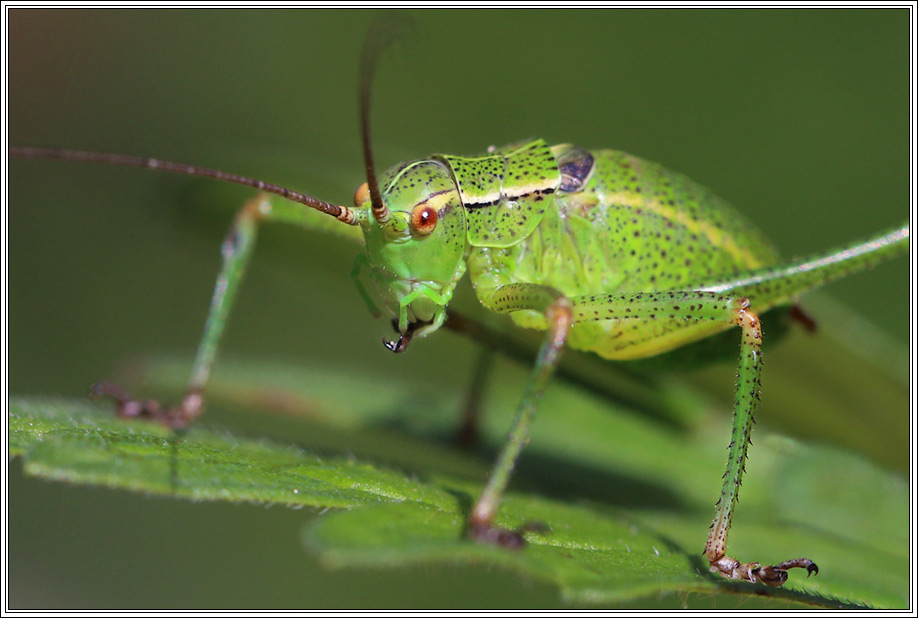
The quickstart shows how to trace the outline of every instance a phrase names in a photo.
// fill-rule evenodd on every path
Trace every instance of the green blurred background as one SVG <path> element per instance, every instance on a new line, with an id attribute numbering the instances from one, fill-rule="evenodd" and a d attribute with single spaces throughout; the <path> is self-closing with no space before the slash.
<path id="1" fill-rule="evenodd" d="M 414 12 L 418 36 L 384 59 L 374 88 L 375 152 L 380 167 L 434 152 L 467 153 L 530 136 L 591 147 L 616 147 L 680 171 L 715 190 L 757 222 L 786 256 L 820 250 L 898 223 L 909 216 L 909 12 L 902 10 L 475 10 Z M 159 157 L 253 175 L 345 204 L 362 180 L 356 105 L 357 58 L 374 11 L 18 10 L 9 11 L 9 143 L 67 147 Z M 557 605 L 555 591 L 509 574 L 462 567 L 337 572 L 324 570 L 297 542 L 300 529 L 315 514 L 275 508 L 184 503 L 24 479 L 14 461 L 10 482 L 10 607 L 512 607 Z M 11 393 L 84 396 L 90 384 L 143 353 L 193 356 L 219 261 L 218 246 L 236 204 L 199 204 L 185 179 L 136 170 L 67 163 L 11 161 L 9 171 L 9 384 Z M 369 369 L 368 360 L 396 374 L 426 369 L 447 353 L 451 367 L 470 367 L 475 347 L 448 334 L 417 345 L 396 361 L 378 344 L 389 328 L 371 319 L 348 277 L 355 249 L 333 239 L 273 228 L 266 229 L 224 344 L 227 357 L 308 361 Z M 908 262 L 900 260 L 832 286 L 831 294 L 903 342 L 909 327 Z M 462 389 L 468 370 L 444 377 Z"/>

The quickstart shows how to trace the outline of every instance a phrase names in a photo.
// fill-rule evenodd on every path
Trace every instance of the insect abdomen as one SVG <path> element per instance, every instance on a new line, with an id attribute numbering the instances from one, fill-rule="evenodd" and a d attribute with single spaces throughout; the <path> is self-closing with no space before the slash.
<path id="1" fill-rule="evenodd" d="M 591 171 L 575 165 L 570 168 L 587 179 L 580 189 L 571 192 L 559 191 L 548 202 L 544 216 L 537 228 L 519 244 L 504 248 L 473 248 L 468 267 L 474 283 L 486 287 L 521 282 L 552 286 L 570 297 L 620 292 L 682 290 L 698 289 L 706 282 L 777 262 L 777 253 L 762 235 L 720 198 L 688 178 L 658 165 L 618 151 L 605 150 L 573 156 L 578 163 L 593 158 Z M 709 334 L 712 326 L 659 323 L 653 326 L 633 320 L 579 323 L 568 341 L 572 347 L 593 351 L 609 358 L 632 358 L 653 355 Z M 520 326 L 544 329 L 544 319 L 535 312 L 517 312 L 511 315 Z M 552 149 L 561 161 L 577 148 L 558 145 Z"/>
<path id="2" fill-rule="evenodd" d="M 776 263 L 778 254 L 760 232 L 723 200 L 690 179 L 654 163 L 617 151 L 606 150 L 595 153 L 596 170 L 583 192 L 565 197 L 558 201 L 559 212 L 568 216 L 587 216 L 607 261 L 628 273 L 616 290 L 623 291 L 685 289 L 707 280 Z M 594 195 L 596 201 L 593 210 L 578 208 L 578 202 Z"/>

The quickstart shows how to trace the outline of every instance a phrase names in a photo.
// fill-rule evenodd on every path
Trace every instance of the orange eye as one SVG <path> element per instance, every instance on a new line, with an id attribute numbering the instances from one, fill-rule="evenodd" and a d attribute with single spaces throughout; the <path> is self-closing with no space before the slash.
<path id="1" fill-rule="evenodd" d="M 361 207 L 365 202 L 369 200 L 369 191 L 368 184 L 366 182 L 359 186 L 354 196 L 354 201 L 355 207 Z"/>
<path id="2" fill-rule="evenodd" d="M 429 235 L 436 227 L 438 218 L 437 211 L 429 205 L 422 204 L 415 207 L 412 213 L 411 223 L 415 232 L 421 235 Z"/>

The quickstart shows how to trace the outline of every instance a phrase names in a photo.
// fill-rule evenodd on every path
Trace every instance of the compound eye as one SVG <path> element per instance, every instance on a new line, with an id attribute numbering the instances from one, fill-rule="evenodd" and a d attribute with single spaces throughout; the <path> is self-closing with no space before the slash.
<path id="1" fill-rule="evenodd" d="M 359 187 L 355 193 L 354 198 L 354 203 L 355 207 L 359 208 L 370 199 L 370 195 L 369 190 L 368 183 L 365 182 Z"/>
<path id="2" fill-rule="evenodd" d="M 425 236 L 431 234 L 437 225 L 438 215 L 436 210 L 432 207 L 426 204 L 419 204 L 414 209 L 412 213 L 411 220 L 412 228 L 417 234 Z"/>

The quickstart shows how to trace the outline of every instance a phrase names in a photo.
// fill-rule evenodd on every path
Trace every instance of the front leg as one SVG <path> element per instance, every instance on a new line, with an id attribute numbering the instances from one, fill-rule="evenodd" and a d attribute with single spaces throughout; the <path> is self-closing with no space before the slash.
<path id="1" fill-rule="evenodd" d="M 245 203 L 237 213 L 221 247 L 222 265 L 217 279 L 202 336 L 199 343 L 190 378 L 181 402 L 175 406 L 164 406 L 153 400 L 136 400 L 118 386 L 105 382 L 95 384 L 90 392 L 93 396 L 113 399 L 116 403 L 118 415 L 125 418 L 139 418 L 154 421 L 175 429 L 184 429 L 204 412 L 204 393 L 229 314 L 254 250 L 259 225 L 266 220 L 305 225 L 312 210 L 302 204 L 282 202 L 275 205 L 268 194 L 261 193 Z"/>

